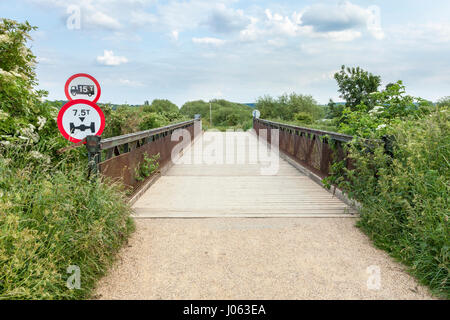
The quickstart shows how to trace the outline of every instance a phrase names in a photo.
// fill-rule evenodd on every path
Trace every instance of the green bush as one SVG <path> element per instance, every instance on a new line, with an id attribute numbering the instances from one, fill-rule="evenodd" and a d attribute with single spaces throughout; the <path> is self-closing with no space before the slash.
<path id="1" fill-rule="evenodd" d="M 261 112 L 261 118 L 284 121 L 291 121 L 295 120 L 295 115 L 299 113 L 304 113 L 309 114 L 312 120 L 317 120 L 325 115 L 324 109 L 318 105 L 312 96 L 292 93 L 289 95 L 285 94 L 275 99 L 268 95 L 258 98 L 255 108 Z"/>
<path id="2" fill-rule="evenodd" d="M 2 148 L 0 158 L 0 266 L 0 299 L 74 299 L 87 298 L 99 277 L 104 274 L 120 247 L 127 239 L 133 228 L 132 222 L 129 217 L 130 209 L 119 186 L 108 181 L 86 181 L 86 162 L 80 162 L 70 159 L 58 164 L 57 168 L 46 162 L 44 158 L 23 158 L 23 153 Z M 69 276 L 66 269 L 71 265 L 79 266 L 81 273 L 81 288 L 70 290 L 66 285 L 66 281 Z"/>
<path id="3" fill-rule="evenodd" d="M 304 112 L 299 112 L 295 114 L 294 117 L 295 120 L 305 124 L 311 124 L 313 121 L 312 115 L 308 113 Z"/>
<path id="4" fill-rule="evenodd" d="M 201 100 L 186 102 L 179 111 L 189 118 L 193 118 L 195 114 L 200 114 L 203 121 L 203 128 L 206 130 L 211 127 L 221 130 L 232 129 L 240 129 L 249 128 L 248 124 L 252 119 L 252 108 L 246 105 L 231 102 L 221 99 L 223 100 L 211 100 L 212 127 L 210 124 L 210 103 Z"/>
<path id="5" fill-rule="evenodd" d="M 349 147 L 349 154 L 355 166 L 355 170 L 344 170 L 344 174 L 338 179 L 338 185 L 352 197 L 362 204 L 361 212 L 362 216 L 359 225 L 373 240 L 375 244 L 406 264 L 413 275 L 439 295 L 450 297 L 450 280 L 449 276 L 450 260 L 450 227 L 449 223 L 450 213 L 449 206 L 450 182 L 450 115 L 448 107 L 441 106 L 438 110 L 420 119 L 409 119 L 393 123 L 385 129 L 385 134 L 390 137 L 392 148 L 385 149 L 383 142 L 372 148 L 355 140 Z M 379 134 L 375 130 L 369 138 L 378 138 Z"/>
<path id="6" fill-rule="evenodd" d="M 109 181 L 90 181 L 86 180 L 87 162 L 85 148 L 80 148 L 58 155 L 57 150 L 71 144 L 59 134 L 55 119 L 62 102 L 41 102 L 46 92 L 36 90 L 35 59 L 25 41 L 30 38 L 29 32 L 35 29 L 27 23 L 22 24 L 11 20 L 1 20 L 0 26 L 0 299 L 75 299 L 88 297 L 97 279 L 102 275 L 120 247 L 126 240 L 133 227 L 129 217 L 130 208 L 120 187 Z M 69 276 L 66 269 L 71 265 L 77 265 L 81 270 L 81 289 L 67 289 L 66 281 Z"/>

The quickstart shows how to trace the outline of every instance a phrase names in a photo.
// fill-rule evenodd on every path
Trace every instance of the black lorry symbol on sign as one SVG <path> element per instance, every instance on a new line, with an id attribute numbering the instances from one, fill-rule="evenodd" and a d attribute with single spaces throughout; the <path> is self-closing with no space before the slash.
<path id="1" fill-rule="evenodd" d="M 87 125 L 82 124 L 78 126 L 75 126 L 75 124 L 71 122 L 70 123 L 70 133 L 74 133 L 75 129 L 77 129 L 83 132 L 89 129 L 91 130 L 91 133 L 95 133 L 95 122 L 91 122 L 90 126 L 85 126 Z"/>
<path id="2" fill-rule="evenodd" d="M 70 91 L 71 95 L 75 96 L 78 94 L 87 95 L 90 97 L 94 95 L 95 93 L 95 86 L 93 85 L 79 85 L 75 86 L 72 86 Z"/>

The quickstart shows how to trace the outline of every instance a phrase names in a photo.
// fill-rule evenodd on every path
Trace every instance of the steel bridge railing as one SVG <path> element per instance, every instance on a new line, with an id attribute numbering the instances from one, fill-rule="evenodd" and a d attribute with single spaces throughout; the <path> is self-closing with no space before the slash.
<path id="1" fill-rule="evenodd" d="M 271 129 L 279 129 L 279 149 L 292 158 L 322 178 L 329 176 L 330 172 L 330 167 L 332 163 L 344 160 L 347 168 L 351 169 L 351 162 L 348 158 L 344 150 L 343 145 L 353 139 L 353 136 L 338 133 L 319 130 L 291 125 L 261 119 L 253 118 L 253 127 L 258 135 L 260 135 L 260 130 L 265 129 L 267 133 L 267 141 L 271 144 Z"/>
<path id="2" fill-rule="evenodd" d="M 97 136 L 88 136 L 86 139 L 86 145 L 88 152 L 90 172 L 99 173 L 103 176 L 121 180 L 124 185 L 134 189 L 139 186 L 140 182 L 136 178 L 136 170 L 144 159 L 144 155 L 151 156 L 159 154 L 159 168 L 161 168 L 170 162 L 173 148 L 181 141 L 172 139 L 173 133 L 177 130 L 184 129 L 188 131 L 192 142 L 201 131 L 201 119 L 194 119 L 158 128 L 152 129 L 109 138 L 101 139 Z"/>

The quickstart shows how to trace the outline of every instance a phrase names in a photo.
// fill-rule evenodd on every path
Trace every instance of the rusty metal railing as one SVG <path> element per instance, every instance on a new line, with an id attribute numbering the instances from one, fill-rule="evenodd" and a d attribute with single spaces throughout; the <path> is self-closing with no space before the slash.
<path id="1" fill-rule="evenodd" d="M 172 140 L 173 133 L 177 130 L 184 129 L 188 131 L 192 142 L 201 131 L 201 119 L 194 119 L 187 121 L 174 124 L 159 128 L 128 134 L 104 139 L 94 136 L 88 136 L 86 142 L 89 158 L 91 171 L 98 172 L 104 176 L 116 179 L 120 179 L 124 185 L 133 189 L 137 188 L 141 182 L 136 179 L 136 169 L 141 164 L 144 159 L 144 155 L 151 156 L 159 154 L 159 168 L 161 168 L 170 162 L 173 148 L 181 141 L 177 140 Z"/>
<path id="2" fill-rule="evenodd" d="M 258 135 L 260 135 L 260 129 L 267 129 L 267 141 L 271 143 L 271 129 L 279 129 L 279 149 L 292 158 L 322 178 L 329 176 L 331 163 L 344 160 L 347 168 L 351 169 L 351 162 L 347 157 L 347 155 L 343 148 L 344 144 L 352 140 L 353 136 L 291 125 L 261 119 L 253 118 L 253 127 Z"/>

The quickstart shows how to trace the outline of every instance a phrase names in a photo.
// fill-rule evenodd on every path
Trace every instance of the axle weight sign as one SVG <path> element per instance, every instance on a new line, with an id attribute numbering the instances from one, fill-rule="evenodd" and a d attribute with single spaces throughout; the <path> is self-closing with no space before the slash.
<path id="1" fill-rule="evenodd" d="M 79 142 L 89 135 L 101 135 L 105 126 L 105 118 L 101 109 L 93 102 L 86 100 L 79 99 L 77 100 L 72 100 L 64 105 L 59 112 L 57 119 L 58 128 L 62 135 L 68 140 L 75 143 Z"/>

